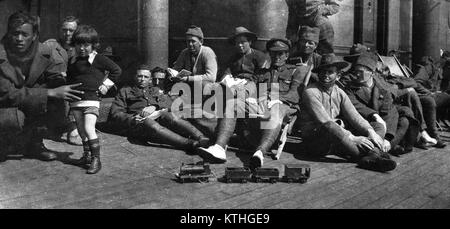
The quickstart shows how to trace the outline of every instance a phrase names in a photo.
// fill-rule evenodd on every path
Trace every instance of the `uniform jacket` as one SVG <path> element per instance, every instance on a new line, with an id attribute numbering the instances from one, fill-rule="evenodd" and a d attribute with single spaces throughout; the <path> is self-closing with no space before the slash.
<path id="1" fill-rule="evenodd" d="M 267 68 L 269 67 L 270 59 L 267 54 L 255 49 L 251 49 L 251 53 L 244 55 L 239 53 L 234 55 L 229 62 L 227 70 L 225 71 L 225 75 L 230 74 L 236 78 L 246 79 L 252 81 L 257 82 L 256 75 L 255 77 L 255 72 L 260 69 Z"/>
<path id="2" fill-rule="evenodd" d="M 66 82 L 62 72 L 66 71 L 64 61 L 60 56 L 55 49 L 45 45 L 39 44 L 37 52 L 32 62 L 29 75 L 26 76 L 16 71 L 14 67 L 8 62 L 6 51 L 3 45 L 0 44 L 0 108 L 17 108 L 21 110 L 27 115 L 41 115 L 47 112 L 47 88 L 54 88 L 62 85 Z"/>
<path id="3" fill-rule="evenodd" d="M 347 86 L 346 91 L 352 103 L 356 109 L 365 119 L 369 121 L 373 121 L 373 114 L 379 114 L 383 119 L 386 123 L 387 128 L 386 133 L 395 136 L 395 132 L 396 133 L 399 116 L 397 109 L 394 103 L 397 93 L 393 90 L 388 88 L 379 76 L 375 75 L 374 78 L 374 85 L 369 94 L 365 93 L 364 89 L 360 87 L 353 87 L 351 84 Z"/>
<path id="4" fill-rule="evenodd" d="M 155 106 L 159 109 L 167 108 L 169 109 L 171 108 L 172 100 L 168 95 L 163 93 L 158 87 L 150 87 L 142 89 L 135 86 L 127 86 L 120 89 L 112 105 L 109 116 L 111 121 L 112 121 L 116 124 L 125 128 L 129 128 L 134 126 L 137 124 L 134 120 L 134 116 L 138 114 L 146 107 L 151 106 Z"/>
<path id="5" fill-rule="evenodd" d="M 271 88 L 271 84 L 275 84 L 278 83 L 279 96 L 279 100 L 290 105 L 298 105 L 300 98 L 298 91 L 299 86 L 305 79 L 306 74 L 302 71 L 296 66 L 287 64 L 283 66 L 278 68 L 271 67 L 270 69 L 261 69 L 258 75 L 259 83 L 268 83 L 268 90 L 276 90 L 276 88 Z"/>

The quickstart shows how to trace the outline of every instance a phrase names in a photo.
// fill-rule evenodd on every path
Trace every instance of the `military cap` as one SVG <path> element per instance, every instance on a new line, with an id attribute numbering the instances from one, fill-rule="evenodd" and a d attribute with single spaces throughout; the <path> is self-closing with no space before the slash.
<path id="1" fill-rule="evenodd" d="M 319 42 L 320 29 L 316 27 L 302 26 L 299 29 L 298 34 L 299 40 L 301 40 L 314 41 L 317 45 Z"/>
<path id="2" fill-rule="evenodd" d="M 289 51 L 291 47 L 291 44 L 289 40 L 278 38 L 274 38 L 270 40 L 269 40 L 266 45 L 266 49 L 269 51 Z"/>
<path id="3" fill-rule="evenodd" d="M 236 37 L 241 36 L 245 36 L 247 37 L 249 41 L 253 42 L 257 40 L 257 35 L 254 33 L 248 30 L 247 28 L 243 27 L 236 27 L 233 35 L 229 37 L 229 42 L 234 45 Z"/>

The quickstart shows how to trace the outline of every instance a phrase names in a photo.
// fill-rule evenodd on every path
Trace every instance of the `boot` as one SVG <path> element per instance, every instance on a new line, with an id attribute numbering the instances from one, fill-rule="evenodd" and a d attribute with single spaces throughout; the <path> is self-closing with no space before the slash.
<path id="1" fill-rule="evenodd" d="M 52 161 L 57 159 L 57 155 L 53 152 L 47 149 L 42 142 L 33 142 L 27 147 L 25 155 L 24 156 L 28 158 L 37 159 L 43 161 Z"/>
<path id="2" fill-rule="evenodd" d="M 371 151 L 365 156 L 361 158 L 358 164 L 359 167 L 362 168 L 369 170 L 381 172 L 387 172 L 395 169 L 397 165 L 395 161 L 388 159 L 382 157 L 374 151 Z"/>
<path id="3" fill-rule="evenodd" d="M 188 136 L 192 137 L 192 139 L 196 140 L 200 143 L 201 147 L 207 146 L 209 142 L 209 138 L 205 137 L 204 134 L 188 121 L 183 119 L 173 119 L 171 123 L 171 126 L 175 132 L 179 133 L 184 136 Z"/>
<path id="4" fill-rule="evenodd" d="M 83 142 L 83 156 L 73 164 L 81 166 L 91 164 L 92 158 L 91 159 L 90 151 L 89 142 Z"/>
<path id="5" fill-rule="evenodd" d="M 181 136 L 174 132 L 162 126 L 158 125 L 158 128 L 151 128 L 150 131 L 153 132 L 152 135 L 162 142 L 176 147 L 184 150 L 188 150 L 192 148 L 194 143 L 194 141 Z"/>
<path id="6" fill-rule="evenodd" d="M 89 144 L 90 150 L 92 154 L 92 160 L 90 166 L 87 171 L 86 173 L 89 174 L 94 174 L 98 173 L 101 169 L 102 165 L 101 166 L 100 155 L 100 148 L 99 139 L 95 139 L 93 140 L 89 140 Z"/>
<path id="7" fill-rule="evenodd" d="M 86 173 L 89 174 L 94 174 L 98 173 L 101 169 L 102 165 L 101 166 L 100 156 L 98 155 L 92 157 L 92 161 L 89 168 Z"/>

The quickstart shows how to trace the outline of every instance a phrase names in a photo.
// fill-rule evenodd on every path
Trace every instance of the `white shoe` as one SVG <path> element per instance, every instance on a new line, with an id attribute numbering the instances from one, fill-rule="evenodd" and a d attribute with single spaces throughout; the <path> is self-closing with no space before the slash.
<path id="1" fill-rule="evenodd" d="M 422 139 L 423 139 L 425 143 L 435 145 L 437 144 L 437 140 L 429 136 L 429 134 L 425 131 L 424 131 L 420 134 L 422 135 Z"/>
<path id="2" fill-rule="evenodd" d="M 226 156 L 226 150 L 219 145 L 216 144 L 207 148 L 201 148 L 203 147 L 198 148 L 198 149 L 200 156 L 204 157 L 204 159 L 206 159 L 214 163 L 224 163 L 227 161 Z"/>
<path id="3" fill-rule="evenodd" d="M 250 160 L 250 168 L 252 169 L 261 168 L 263 166 L 264 156 L 263 152 L 260 150 L 254 154 Z"/>

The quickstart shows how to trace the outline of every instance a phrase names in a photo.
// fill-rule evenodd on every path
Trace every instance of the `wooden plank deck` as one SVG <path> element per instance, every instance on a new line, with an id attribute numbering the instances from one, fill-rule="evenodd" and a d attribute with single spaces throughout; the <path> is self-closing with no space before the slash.
<path id="1" fill-rule="evenodd" d="M 305 184 L 289 184 L 285 183 L 269 184 L 248 183 L 244 184 L 228 184 L 215 181 L 208 183 L 197 183 L 179 184 L 173 178 L 182 162 L 192 162 L 202 160 L 197 156 L 189 156 L 185 152 L 165 147 L 154 147 L 130 143 L 127 138 L 101 132 L 103 170 L 98 175 L 86 175 L 84 169 L 65 163 L 70 158 L 80 158 L 83 148 L 49 140 L 44 141 L 47 147 L 59 153 L 59 161 L 43 162 L 16 157 L 0 164 L 0 208 L 149 208 L 153 209 L 170 208 L 196 209 L 200 208 L 257 209 L 334 208 L 338 209 L 361 208 L 450 208 L 450 146 L 444 149 L 418 150 L 395 159 L 399 164 L 397 169 L 389 173 L 379 173 L 358 169 L 355 165 L 336 158 L 331 158 L 325 161 L 315 161 L 295 153 L 295 144 L 289 142 L 286 146 L 289 153 L 283 153 L 281 161 L 274 161 L 269 158 L 265 160 L 265 167 L 279 168 L 283 174 L 283 165 L 287 163 L 309 163 L 312 168 L 311 179 Z M 210 165 L 217 178 L 223 177 L 225 167 L 240 166 L 248 162 L 249 155 L 244 153 L 229 152 L 227 165 Z M 445 141 L 450 142 L 450 132 L 441 132 Z"/>

